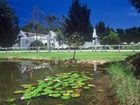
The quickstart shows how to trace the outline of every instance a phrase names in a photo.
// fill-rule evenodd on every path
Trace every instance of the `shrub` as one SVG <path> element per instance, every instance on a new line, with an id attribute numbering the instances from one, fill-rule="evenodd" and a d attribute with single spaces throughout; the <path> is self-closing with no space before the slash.
<path id="1" fill-rule="evenodd" d="M 113 89 L 116 94 L 118 99 L 120 100 L 120 104 L 123 105 L 140 105 L 140 93 L 139 95 L 140 89 L 139 84 L 133 75 L 133 73 L 130 68 L 129 65 L 124 64 L 120 63 L 116 63 L 112 64 L 109 68 L 109 73 L 111 76 L 111 85 Z"/>
<path id="2" fill-rule="evenodd" d="M 30 49 L 34 50 L 37 49 L 39 48 L 37 47 L 43 47 L 45 45 L 40 41 L 37 40 L 33 42 L 30 44 Z"/>

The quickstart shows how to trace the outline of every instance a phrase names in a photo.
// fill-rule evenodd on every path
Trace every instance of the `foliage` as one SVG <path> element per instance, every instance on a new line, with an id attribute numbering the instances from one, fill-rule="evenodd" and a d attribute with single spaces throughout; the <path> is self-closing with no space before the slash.
<path id="1" fill-rule="evenodd" d="M 120 104 L 123 105 L 139 105 L 140 103 L 140 97 L 139 93 L 140 89 L 139 85 L 140 86 L 137 82 L 137 81 L 133 75 L 133 73 L 130 68 L 127 64 L 117 63 L 113 64 L 112 64 L 109 69 L 109 71 L 108 71 L 111 76 L 111 85 L 119 100 L 120 100 Z"/>
<path id="2" fill-rule="evenodd" d="M 0 0 L 0 46 L 4 47 L 8 47 L 12 46 L 15 42 L 15 41 L 17 38 L 17 36 L 19 32 L 18 20 L 17 16 L 16 16 L 14 11 L 9 5 L 7 1 L 8 0 Z"/>
<path id="3" fill-rule="evenodd" d="M 139 42 L 140 40 L 140 27 L 131 27 L 133 28 L 121 29 L 117 29 L 117 31 L 119 35 L 122 42 L 129 42 L 127 43 L 134 42 Z"/>
<path id="4" fill-rule="evenodd" d="M 62 45 L 64 43 L 64 39 L 63 32 L 61 30 L 57 30 L 56 39 L 59 43 L 59 45 Z"/>
<path id="5" fill-rule="evenodd" d="M 37 40 L 33 42 L 30 44 L 30 47 L 43 47 L 45 45 L 40 41 Z"/>
<path id="6" fill-rule="evenodd" d="M 78 34 L 76 31 L 76 33 L 74 33 L 68 38 L 67 43 L 69 45 L 72 47 L 76 48 L 84 44 L 83 37 L 79 35 L 81 34 Z"/>
<path id="7" fill-rule="evenodd" d="M 58 29 L 58 18 L 54 15 L 49 15 L 45 17 L 45 20 L 47 24 L 47 28 L 50 30 L 55 31 Z"/>
<path id="8" fill-rule="evenodd" d="M 22 30 L 26 32 L 35 32 L 34 29 L 34 24 L 31 22 L 28 23 L 22 27 Z M 42 24 L 38 23 L 37 25 L 36 23 L 37 31 L 38 33 L 42 34 L 46 34 L 48 31 Z"/>
<path id="9" fill-rule="evenodd" d="M 83 4 L 85 5 L 81 5 L 79 2 L 79 0 L 73 0 L 72 5 L 70 8 L 68 16 L 68 18 L 66 18 L 66 25 L 67 23 L 65 33 L 67 38 L 69 38 L 72 34 L 78 32 L 76 33 L 80 33 L 80 37 L 81 35 L 84 39 L 84 41 L 90 41 L 92 40 L 92 36 L 93 28 L 90 22 L 90 9 L 88 9 L 87 5 Z"/>
<path id="10" fill-rule="evenodd" d="M 118 34 L 112 31 L 111 31 L 109 35 L 103 37 L 102 42 L 103 44 L 107 44 L 112 45 L 120 44 L 120 39 Z"/>
<path id="11" fill-rule="evenodd" d="M 135 7 L 138 12 L 140 12 L 140 0 L 129 0 L 130 3 Z"/>
<path id="12" fill-rule="evenodd" d="M 110 33 L 111 29 L 109 27 L 105 26 L 105 23 L 101 21 L 100 22 L 96 24 L 96 28 L 97 34 L 100 38 L 102 40 L 103 37 L 108 35 Z"/>
<path id="13" fill-rule="evenodd" d="M 13 92 L 16 94 L 22 94 L 21 100 L 30 100 L 32 98 L 36 98 L 42 96 L 47 96 L 57 98 L 57 97 L 66 100 L 64 99 L 68 99 L 76 97 L 80 97 L 80 92 L 81 94 L 82 89 L 86 89 L 86 90 L 90 89 L 94 87 L 94 85 L 90 83 L 90 80 L 93 78 L 90 78 L 90 74 L 85 72 L 80 73 L 75 71 L 71 71 L 70 73 L 65 73 L 57 74 L 56 76 L 52 77 L 48 77 L 44 80 L 38 80 L 37 83 L 33 84 L 21 85 L 24 89 L 25 90 L 20 90 Z"/>
<path id="14" fill-rule="evenodd" d="M 44 18 L 44 12 L 41 10 L 36 6 L 34 7 L 33 7 L 30 19 L 28 23 L 22 28 L 24 31 L 36 33 L 45 33 L 46 31 L 45 32 L 44 21 L 45 21 Z"/>

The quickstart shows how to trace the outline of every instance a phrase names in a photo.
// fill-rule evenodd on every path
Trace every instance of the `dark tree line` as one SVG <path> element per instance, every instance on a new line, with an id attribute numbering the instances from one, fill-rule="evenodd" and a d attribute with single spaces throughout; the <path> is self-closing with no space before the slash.
<path id="1" fill-rule="evenodd" d="M 18 20 L 17 16 L 16 16 L 14 11 L 9 5 L 7 1 L 8 0 L 0 0 L 0 46 L 3 47 L 8 47 L 12 46 L 15 42 L 15 41 L 17 38 L 18 32 L 19 34 Z"/>
<path id="2" fill-rule="evenodd" d="M 101 21 L 96 24 L 96 29 L 97 33 L 101 40 L 104 36 L 110 35 L 109 34 L 111 30 L 112 29 L 108 26 L 106 26 L 104 22 Z"/>
<path id="3" fill-rule="evenodd" d="M 129 42 L 127 43 L 134 42 L 140 42 L 140 27 L 131 27 L 133 28 L 121 29 L 117 29 L 117 31 L 120 37 L 122 42 Z"/>
<path id="4" fill-rule="evenodd" d="M 110 44 L 113 43 L 113 41 L 111 42 L 112 41 L 108 40 L 108 42 L 103 39 L 112 39 L 114 38 L 114 42 L 121 42 L 119 43 L 127 42 L 129 43 L 132 42 L 136 42 L 134 43 L 140 42 L 140 27 L 135 27 L 123 29 L 116 29 L 116 30 L 111 28 L 108 26 L 106 26 L 104 22 L 100 21 L 100 22 L 96 24 L 97 35 L 98 35 L 101 41 L 101 44 L 110 43 Z M 114 34 L 113 34 L 111 35 L 110 32 L 115 32 Z M 116 36 L 115 33 L 117 34 L 118 34 L 118 38 L 117 35 Z M 120 44 L 118 43 L 116 43 L 116 44 Z M 113 35 L 114 35 L 113 37 L 112 35 Z M 120 41 L 119 40 L 120 38 Z M 118 41 L 115 41 L 116 40 Z"/>

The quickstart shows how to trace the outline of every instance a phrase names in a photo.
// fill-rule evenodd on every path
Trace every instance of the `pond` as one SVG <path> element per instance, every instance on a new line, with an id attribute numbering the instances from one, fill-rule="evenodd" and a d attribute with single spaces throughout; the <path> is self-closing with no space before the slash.
<path id="1" fill-rule="evenodd" d="M 60 62 L 62 61 L 52 61 L 44 62 L 24 61 L 14 61 L 16 62 L 10 61 L 0 61 L 0 105 L 97 105 L 95 104 L 101 105 L 106 102 L 110 105 L 112 104 L 113 105 L 112 98 L 113 97 L 107 98 L 104 97 L 109 97 L 107 92 L 108 90 L 107 85 L 108 87 L 108 76 L 106 73 L 104 66 L 96 64 L 80 63 L 73 63 L 75 64 Z M 37 82 L 37 80 L 43 80 L 48 77 L 52 76 L 52 77 L 58 74 L 63 73 L 69 73 L 72 71 L 76 71 L 81 73 L 87 73 L 87 71 L 90 75 L 91 80 L 90 82 L 95 86 L 90 89 L 86 90 L 82 89 L 80 97 L 74 98 L 68 99 L 70 100 L 65 100 L 58 98 L 54 98 L 47 96 L 43 96 L 31 99 L 32 100 L 20 100 L 21 95 L 15 95 L 13 92 L 16 90 L 21 89 L 21 85 L 26 84 L 32 84 Z M 18 100 L 13 104 L 6 103 L 5 101 L 11 98 L 17 98 Z"/>

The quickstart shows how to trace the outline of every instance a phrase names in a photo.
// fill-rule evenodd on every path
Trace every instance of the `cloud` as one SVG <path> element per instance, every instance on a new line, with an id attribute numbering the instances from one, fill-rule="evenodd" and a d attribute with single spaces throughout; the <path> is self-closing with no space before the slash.
<path id="1" fill-rule="evenodd" d="M 130 11 L 129 9 L 127 15 L 130 16 L 136 17 L 139 16 L 139 15 L 135 9 L 136 8 L 131 7 Z"/>

